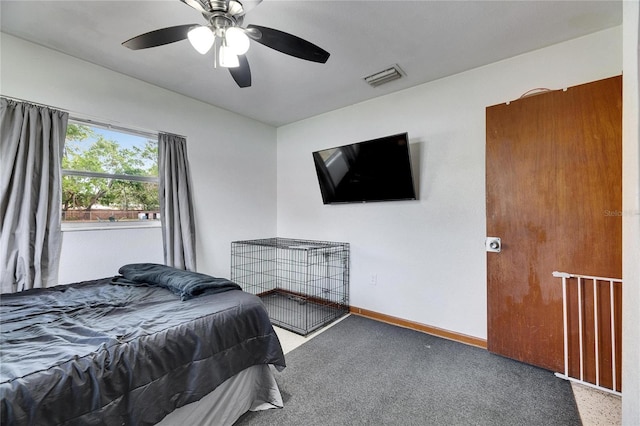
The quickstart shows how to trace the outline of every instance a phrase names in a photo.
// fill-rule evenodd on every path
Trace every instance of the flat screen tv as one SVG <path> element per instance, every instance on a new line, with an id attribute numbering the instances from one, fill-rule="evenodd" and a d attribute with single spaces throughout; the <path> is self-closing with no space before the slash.
<path id="1" fill-rule="evenodd" d="M 407 133 L 403 133 L 380 138 L 313 152 L 313 157 L 324 204 L 375 202 L 379 201 L 412 200 L 416 199 L 411 166 L 408 138 Z"/>

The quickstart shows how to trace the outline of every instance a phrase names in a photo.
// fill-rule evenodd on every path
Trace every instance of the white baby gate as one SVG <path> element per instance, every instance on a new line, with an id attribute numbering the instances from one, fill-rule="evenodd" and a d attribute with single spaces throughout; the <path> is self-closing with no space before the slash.
<path id="1" fill-rule="evenodd" d="M 617 363 L 617 355 L 616 350 L 621 347 L 620 342 L 616 342 L 615 298 L 614 297 L 616 284 L 621 288 L 622 280 L 620 279 L 581 275 L 555 271 L 552 276 L 562 278 L 564 338 L 564 373 L 555 373 L 558 377 L 576 382 L 621 396 L 618 390 L 617 375 L 620 367 Z M 579 356 L 579 377 L 570 377 L 569 360 L 569 333 L 572 331 L 568 329 L 568 283 L 569 279 L 576 279 L 577 285 L 578 334 Z M 595 343 L 594 347 L 589 349 L 594 350 L 595 372 L 595 383 L 585 382 L 585 337 L 589 331 L 583 318 L 586 288 L 588 282 L 592 282 L 593 298 L 593 336 Z M 611 341 L 611 364 L 604 366 L 600 365 L 600 352 L 603 344 L 600 340 L 599 328 L 604 326 L 600 323 L 604 322 L 598 314 L 598 305 L 600 301 L 597 287 L 608 284 L 609 288 L 610 320 L 609 321 Z M 600 378 L 601 368 L 611 368 L 612 388 L 602 386 Z"/>

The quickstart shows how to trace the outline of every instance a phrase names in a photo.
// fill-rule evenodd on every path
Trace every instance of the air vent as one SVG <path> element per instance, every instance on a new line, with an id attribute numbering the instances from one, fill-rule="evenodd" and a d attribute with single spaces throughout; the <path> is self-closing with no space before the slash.
<path id="1" fill-rule="evenodd" d="M 400 78 L 404 75 L 398 65 L 394 65 L 384 70 L 368 76 L 363 78 L 367 83 L 373 87 L 377 87 L 381 85 Z"/>

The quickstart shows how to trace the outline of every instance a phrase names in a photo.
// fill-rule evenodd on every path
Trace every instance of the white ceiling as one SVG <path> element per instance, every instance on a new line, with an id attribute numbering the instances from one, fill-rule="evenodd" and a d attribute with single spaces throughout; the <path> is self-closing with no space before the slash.
<path id="1" fill-rule="evenodd" d="M 246 15 L 243 25 L 254 24 L 275 28 L 306 39 L 330 52 L 331 56 L 325 65 L 293 58 L 254 42 L 247 55 L 252 71 L 252 87 L 239 89 L 226 69 L 214 69 L 212 54 L 201 56 L 185 41 L 149 49 L 133 51 L 121 46 L 122 42 L 136 35 L 167 26 L 206 22 L 201 14 L 178 0 L 150 1 L 0 1 L 1 31 L 205 102 L 275 126 L 279 126 L 490 63 L 621 24 L 622 20 L 622 1 L 381 1 L 265 0 Z M 406 74 L 404 78 L 373 89 L 362 80 L 364 76 L 380 71 L 397 63 Z"/>

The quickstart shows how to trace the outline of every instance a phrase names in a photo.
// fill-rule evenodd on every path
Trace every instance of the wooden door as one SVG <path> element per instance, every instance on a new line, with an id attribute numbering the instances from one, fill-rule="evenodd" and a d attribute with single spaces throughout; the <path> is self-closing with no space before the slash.
<path id="1" fill-rule="evenodd" d="M 617 278 L 621 277 L 622 262 L 621 258 L 622 234 L 621 218 L 610 213 L 622 210 L 621 169 L 621 92 L 622 80 L 620 76 L 561 90 L 545 93 L 486 108 L 486 156 L 487 236 L 501 237 L 503 249 L 498 253 L 487 253 L 488 283 L 488 350 L 498 354 L 558 372 L 564 371 L 563 342 L 562 292 L 561 280 L 552 276 L 553 271 Z M 572 364 L 578 361 L 572 356 Z"/>

